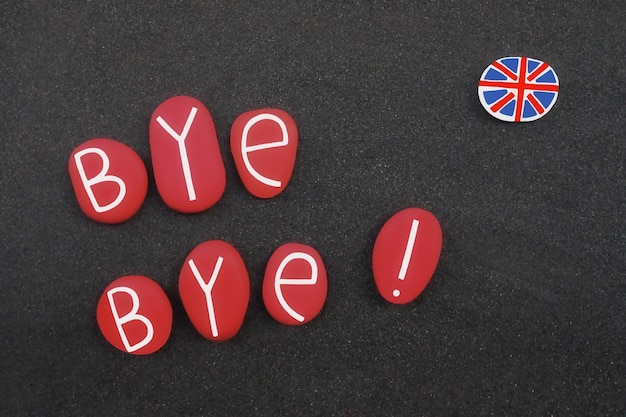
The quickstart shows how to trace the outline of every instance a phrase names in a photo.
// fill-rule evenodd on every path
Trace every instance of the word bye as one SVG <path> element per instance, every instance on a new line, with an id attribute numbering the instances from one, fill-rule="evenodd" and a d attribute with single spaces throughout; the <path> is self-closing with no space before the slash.
<path id="1" fill-rule="evenodd" d="M 235 337 L 242 325 L 250 296 L 250 283 L 245 263 L 235 248 L 223 241 L 213 240 L 198 245 L 187 257 L 179 275 L 178 289 L 185 310 L 196 330 L 209 341 L 225 341 Z M 384 224 L 375 241 L 372 259 L 373 274 L 378 291 L 384 299 L 394 304 L 403 304 L 413 301 L 424 289 L 433 275 L 440 256 L 442 240 L 441 228 L 435 216 L 423 209 L 409 208 L 396 213 Z M 105 337 L 113 346 L 128 353 L 139 354 L 153 353 L 164 345 L 170 332 L 172 319 L 171 307 L 165 294 L 155 282 L 140 276 L 121 277 L 108 286 L 101 298 L 98 307 L 98 322 Z M 287 325 L 300 325 L 310 321 L 319 315 L 326 299 L 328 287 L 326 269 L 318 252 L 310 246 L 294 243 L 288 243 L 278 248 L 268 260 L 262 287 L 262 294 L 265 307 L 274 320 Z"/>
<path id="2" fill-rule="evenodd" d="M 178 287 L 183 306 L 193 325 L 202 336 L 211 341 L 226 341 L 237 334 L 243 322 L 250 295 L 250 285 L 247 270 L 241 257 L 235 248 L 223 241 L 213 240 L 198 245 L 187 257 L 180 273 Z M 102 334 L 113 346 L 125 352 L 140 355 L 153 353 L 162 347 L 169 337 L 172 324 L 172 308 L 164 292 L 157 283 L 146 277 L 135 275 L 118 278 L 106 288 L 100 299 L 97 310 L 97 320 Z M 303 244 L 290 243 L 279 247 L 269 259 L 263 285 L 263 300 L 270 315 L 283 324 L 298 325 L 309 322 L 319 314 L 326 299 L 327 289 L 326 271 L 320 255 L 312 248 Z"/>
<path id="3" fill-rule="evenodd" d="M 162 200 L 173 210 L 183 213 L 196 213 L 204 211 L 219 201 L 225 190 L 226 174 L 214 124 L 210 113 L 201 102 L 191 97 L 177 96 L 164 101 L 154 111 L 150 122 L 149 139 L 155 183 Z M 115 140 L 100 138 L 85 142 L 72 152 L 68 165 L 74 191 L 82 211 L 94 221 L 112 224 L 124 222 L 136 213 L 145 199 L 147 190 L 147 172 L 142 160 L 131 148 Z M 244 113 L 235 120 L 230 133 L 231 152 L 243 184 L 250 193 L 260 198 L 270 198 L 279 194 L 287 187 L 294 169 L 298 144 L 298 132 L 295 122 L 286 112 L 276 109 L 261 109 Z"/>

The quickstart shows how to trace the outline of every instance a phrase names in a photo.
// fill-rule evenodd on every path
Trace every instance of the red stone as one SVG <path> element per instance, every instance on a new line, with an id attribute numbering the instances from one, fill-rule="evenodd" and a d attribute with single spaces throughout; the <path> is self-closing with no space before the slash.
<path id="1" fill-rule="evenodd" d="M 260 198 L 270 198 L 276 196 L 285 189 L 292 175 L 295 163 L 298 140 L 298 133 L 296 125 L 292 118 L 284 111 L 276 109 L 261 109 L 244 113 L 235 120 L 231 129 L 231 149 L 238 172 L 246 189 L 252 194 Z"/>
<path id="2" fill-rule="evenodd" d="M 327 280 L 326 271 L 322 259 L 316 250 L 309 246 L 295 243 L 289 243 L 280 247 L 273 253 L 268 262 L 263 283 L 263 298 L 266 308 L 272 317 L 279 322 L 288 325 L 299 325 L 309 322 L 318 315 L 324 304 L 327 293 Z"/>
<path id="3" fill-rule="evenodd" d="M 206 107 L 193 97 L 177 96 L 169 99 L 158 106 L 152 115 L 149 131 L 152 162 L 157 189 L 165 203 L 174 210 L 184 213 L 195 213 L 203 211 L 214 205 L 221 197 L 225 189 L 226 174 L 212 117 Z"/>
<path id="4" fill-rule="evenodd" d="M 168 298 L 160 286 L 149 278 L 137 275 L 120 277 L 114 281 L 104 290 L 97 307 L 97 321 L 101 331 L 107 341 L 119 350 L 138 355 L 150 354 L 160 349 L 168 340 L 172 326 L 172 308 Z"/>
<path id="5" fill-rule="evenodd" d="M 75 195 L 82 210 L 89 218 L 102 223 L 114 224 L 126 221 L 137 212 L 146 197 L 148 182 L 147 172 L 144 163 L 136 153 L 129 147 L 112 139 L 99 138 L 87 141 L 73 150 L 68 162 L 68 168 Z"/>
<path id="6" fill-rule="evenodd" d="M 415 208 L 408 208 L 397 213 L 386 222 L 380 231 L 375 242 L 372 262 L 374 279 L 378 290 L 385 300 L 395 304 L 404 304 L 413 301 L 423 290 L 430 280 L 436 268 L 440 255 L 442 243 L 442 232 L 438 221 L 433 214 L 423 209 Z"/>
<path id="7" fill-rule="evenodd" d="M 236 335 L 242 325 L 250 296 L 250 284 L 248 274 L 243 260 L 235 248 L 225 242 L 217 240 L 211 240 L 203 243 L 194 248 L 185 261 L 179 276 L 179 292 L 185 309 L 193 325 L 205 338 L 215 341 L 225 341 Z"/>

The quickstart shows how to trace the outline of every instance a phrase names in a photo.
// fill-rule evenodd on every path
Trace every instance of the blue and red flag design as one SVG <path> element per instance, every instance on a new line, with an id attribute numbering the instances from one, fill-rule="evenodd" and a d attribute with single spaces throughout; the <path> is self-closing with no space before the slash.
<path id="1" fill-rule="evenodd" d="M 486 68 L 479 81 L 478 92 L 479 98 L 484 108 L 493 116 L 501 120 L 511 122 L 527 122 L 541 118 L 552 108 L 556 101 L 558 95 L 559 85 L 558 77 L 552 67 L 540 60 L 524 57 L 505 57 L 495 61 Z"/>

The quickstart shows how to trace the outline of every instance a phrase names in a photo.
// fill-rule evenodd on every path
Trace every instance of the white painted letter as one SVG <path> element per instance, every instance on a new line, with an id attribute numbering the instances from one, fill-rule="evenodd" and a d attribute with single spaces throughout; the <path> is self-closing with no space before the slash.
<path id="1" fill-rule="evenodd" d="M 216 281 L 223 262 L 223 257 L 219 256 L 208 284 L 204 281 L 192 258 L 188 262 L 191 270 L 199 285 L 205 294 L 209 317 L 212 335 L 214 338 L 219 336 L 211 292 Z"/>
<path id="2" fill-rule="evenodd" d="M 107 175 L 110 166 L 110 162 L 108 156 L 102 149 L 96 148 L 87 148 L 78 152 L 74 155 L 75 163 L 85 190 L 94 209 L 98 213 L 102 213 L 110 210 L 119 205 L 124 198 L 126 193 L 126 185 L 122 179 L 113 175 Z M 104 206 L 100 206 L 92 190 L 92 186 L 104 182 L 115 182 L 120 188 L 118 195 L 114 201 Z M 96 154 L 102 159 L 102 169 L 95 177 L 88 179 L 81 159 L 85 154 Z"/>
<path id="3" fill-rule="evenodd" d="M 282 184 L 280 181 L 268 178 L 262 175 L 252 167 L 248 157 L 248 153 L 271 148 L 286 146 L 289 142 L 287 128 L 283 120 L 273 114 L 265 113 L 251 118 L 245 125 L 242 133 L 241 148 L 242 158 L 247 169 L 253 177 L 262 183 L 275 188 L 280 188 Z M 280 126 L 282 133 L 282 137 L 281 141 L 275 142 L 271 142 L 250 146 L 247 145 L 248 133 L 251 128 L 257 123 L 264 120 L 271 120 L 275 122 Z"/>
<path id="4" fill-rule="evenodd" d="M 137 313 L 139 306 L 139 299 L 137 293 L 132 289 L 128 287 L 117 287 L 107 291 L 107 295 L 112 313 L 119 333 L 127 352 L 131 353 L 145 346 L 153 340 L 154 330 L 152 323 L 144 316 Z M 134 320 L 139 320 L 146 326 L 147 332 L 146 336 L 142 341 L 131 346 L 125 333 L 123 327 L 124 324 Z M 133 304 L 130 312 L 124 316 L 120 317 L 114 301 L 113 294 L 117 293 L 122 292 L 129 294 L 131 296 Z"/>
<path id="5" fill-rule="evenodd" d="M 301 252 L 294 252 L 284 258 L 277 269 L 274 285 L 276 295 L 279 302 L 283 308 L 291 317 L 300 322 L 303 322 L 305 318 L 291 308 L 284 298 L 282 292 L 281 285 L 316 285 L 318 274 L 318 267 L 314 258 L 309 254 Z M 307 261 L 311 268 L 311 277 L 306 279 L 294 278 L 282 278 L 282 274 L 288 263 L 297 259 L 301 259 Z"/>
<path id="6" fill-rule="evenodd" d="M 197 107 L 192 107 L 189 115 L 182 132 L 180 135 L 175 132 L 164 119 L 159 116 L 156 120 L 178 144 L 182 167 L 188 194 L 189 201 L 196 201 L 196 195 L 194 187 L 186 148 L 185 141 L 195 117 L 197 111 Z"/>

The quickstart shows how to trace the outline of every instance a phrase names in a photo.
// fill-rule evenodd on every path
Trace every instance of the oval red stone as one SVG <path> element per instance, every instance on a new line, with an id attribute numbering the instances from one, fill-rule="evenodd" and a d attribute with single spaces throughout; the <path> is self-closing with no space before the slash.
<path id="1" fill-rule="evenodd" d="M 276 109 L 263 109 L 246 112 L 240 115 L 232 125 L 230 138 L 233 157 L 239 174 L 246 189 L 252 194 L 260 198 L 270 198 L 276 196 L 285 189 L 292 175 L 295 163 L 298 140 L 298 133 L 296 125 L 292 118 L 284 111 Z"/>
<path id="2" fill-rule="evenodd" d="M 395 304 L 404 304 L 413 301 L 423 290 L 430 280 L 436 268 L 440 255 L 442 243 L 442 232 L 438 221 L 434 215 L 426 210 L 417 208 L 408 208 L 397 213 L 386 222 L 378 234 L 374 245 L 372 262 L 374 279 L 378 290 L 385 300 Z"/>
<path id="3" fill-rule="evenodd" d="M 318 315 L 324 304 L 327 294 L 327 276 L 323 262 L 318 252 L 310 246 L 296 243 L 288 243 L 278 248 L 271 256 L 268 262 L 263 283 L 263 298 L 266 308 L 272 317 L 279 322 L 288 325 L 299 325 L 309 322 Z"/>
<path id="4" fill-rule="evenodd" d="M 102 223 L 114 224 L 124 222 L 137 212 L 146 197 L 148 182 L 147 172 L 144 164 L 140 157 L 129 147 L 115 140 L 102 138 L 97 138 L 85 142 L 73 150 L 68 162 L 68 168 L 75 195 L 82 210 L 89 218 Z"/>
<path id="5" fill-rule="evenodd" d="M 226 182 L 226 174 L 212 117 L 206 107 L 195 98 L 184 96 L 177 96 L 169 99 L 158 106 L 152 115 L 149 131 L 152 162 L 157 189 L 165 203 L 174 210 L 184 213 L 195 213 L 203 211 L 215 204 L 221 197 L 224 191 Z"/>
<path id="6" fill-rule="evenodd" d="M 138 355 L 150 354 L 160 349 L 168 340 L 172 326 L 172 308 L 168 298 L 160 286 L 149 278 L 137 275 L 120 277 L 114 281 L 104 290 L 97 307 L 97 321 L 100 329 L 106 340 L 119 350 Z"/>
<path id="7" fill-rule="evenodd" d="M 179 276 L 179 293 L 185 309 L 193 325 L 205 338 L 215 341 L 225 341 L 236 335 L 242 325 L 250 296 L 250 285 L 247 270 L 243 260 L 235 248 L 225 242 L 217 240 L 211 240 L 203 243 L 194 248 L 185 261 Z"/>

